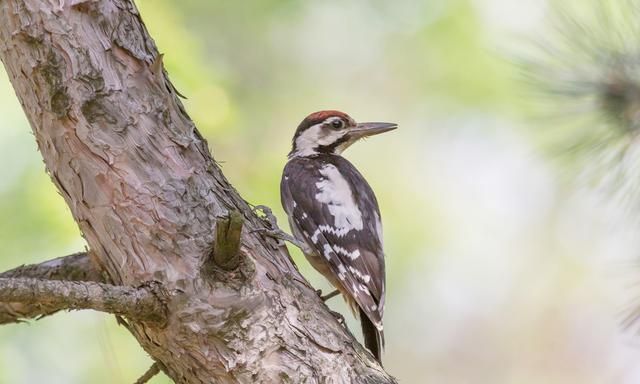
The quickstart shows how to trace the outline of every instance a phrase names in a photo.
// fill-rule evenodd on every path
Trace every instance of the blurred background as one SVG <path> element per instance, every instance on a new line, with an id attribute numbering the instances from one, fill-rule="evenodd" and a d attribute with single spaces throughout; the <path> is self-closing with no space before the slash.
<path id="1" fill-rule="evenodd" d="M 557 0 L 292 1 L 137 0 L 143 19 L 160 48 L 173 83 L 188 99 L 183 101 L 227 176 L 248 202 L 272 206 L 283 228 L 289 230 L 279 200 L 279 179 L 296 125 L 310 112 L 323 109 L 341 109 L 360 121 L 372 120 L 397 122 L 401 129 L 352 146 L 345 155 L 363 172 L 378 195 L 385 227 L 388 279 L 385 368 L 403 383 L 640 383 L 640 338 L 634 328 L 620 325 L 637 300 L 640 276 L 637 198 L 633 163 L 634 121 L 610 119 L 622 113 L 614 107 L 605 109 L 595 93 L 608 91 L 624 103 L 608 82 L 612 51 L 637 59 L 638 42 L 615 38 L 591 39 L 585 29 L 558 31 L 556 23 L 567 16 L 549 17 Z M 132 337 L 109 316 L 91 312 L 61 313 L 32 323 L 0 326 L 0 384 L 47 383 L 131 383 L 147 370 L 150 360 Z M 85 244 L 66 206 L 47 177 L 28 124 L 6 76 L 0 69 L 0 271 L 82 250 Z M 576 2 L 574 11 L 592 21 L 596 35 L 605 14 L 587 4 L 610 4 L 611 19 L 631 14 L 625 0 Z M 295 260 L 314 285 L 326 290 L 330 287 L 309 267 L 297 250 L 291 248 Z M 347 315 L 351 329 L 359 329 L 338 298 L 329 304 Z M 623 61 L 621 73 L 638 74 Z M 150 383 L 170 383 L 161 374 Z"/>

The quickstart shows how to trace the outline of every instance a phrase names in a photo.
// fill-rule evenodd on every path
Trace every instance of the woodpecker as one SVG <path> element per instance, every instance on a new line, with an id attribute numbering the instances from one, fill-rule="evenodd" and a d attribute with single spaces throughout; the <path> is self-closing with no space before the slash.
<path id="1" fill-rule="evenodd" d="M 381 218 L 376 197 L 368 183 L 356 168 L 340 154 L 359 139 L 396 129 L 397 124 L 373 122 L 357 124 L 350 116 L 342 112 L 329 110 L 312 113 L 300 123 L 293 137 L 292 146 L 281 180 L 281 200 L 294 237 L 302 246 L 303 253 L 312 266 L 326 278 L 342 295 L 356 316 L 360 318 L 365 345 L 380 363 L 384 345 L 383 318 L 385 299 L 385 267 L 383 247 Z"/>

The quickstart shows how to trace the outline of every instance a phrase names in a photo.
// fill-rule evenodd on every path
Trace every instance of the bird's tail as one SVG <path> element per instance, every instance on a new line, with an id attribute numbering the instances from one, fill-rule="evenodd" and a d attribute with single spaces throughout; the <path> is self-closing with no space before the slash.
<path id="1" fill-rule="evenodd" d="M 378 330 L 375 326 L 369 319 L 362 309 L 359 309 L 359 313 L 364 341 L 365 347 L 370 350 L 379 363 L 382 364 L 382 353 L 384 345 L 384 334 L 382 330 Z"/>

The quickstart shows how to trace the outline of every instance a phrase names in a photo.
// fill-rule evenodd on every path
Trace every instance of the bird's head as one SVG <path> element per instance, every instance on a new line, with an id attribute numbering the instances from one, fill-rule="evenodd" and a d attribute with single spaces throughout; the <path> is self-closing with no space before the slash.
<path id="1" fill-rule="evenodd" d="M 310 156 L 318 154 L 340 154 L 353 143 L 362 138 L 389 131 L 397 128 L 397 124 L 377 122 L 356 123 L 352 118 L 343 112 L 332 110 L 326 110 L 313 113 L 306 117 L 299 125 L 294 135 L 292 142 L 292 148 L 288 158 Z"/>

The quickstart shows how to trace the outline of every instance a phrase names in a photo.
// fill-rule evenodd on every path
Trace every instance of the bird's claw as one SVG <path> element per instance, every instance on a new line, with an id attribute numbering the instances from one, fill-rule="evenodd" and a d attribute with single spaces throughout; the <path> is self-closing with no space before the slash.
<path id="1" fill-rule="evenodd" d="M 265 235 L 278 240 L 281 241 L 280 245 L 284 245 L 284 242 L 288 242 L 294 245 L 300 249 L 303 253 L 307 254 L 311 254 L 313 251 L 304 243 L 296 239 L 296 238 L 289 234 L 276 227 L 276 229 L 259 228 L 252 231 L 252 233 L 261 233 Z"/>
<path id="2" fill-rule="evenodd" d="M 253 207 L 253 211 L 257 213 L 261 211 L 263 216 L 259 216 L 262 220 L 268 223 L 271 227 L 275 229 L 279 229 L 277 223 L 277 219 L 270 208 L 264 205 L 257 205 Z"/>
<path id="3" fill-rule="evenodd" d="M 295 238 L 283 231 L 278 228 L 274 229 L 263 228 L 259 228 L 250 232 L 254 233 L 260 233 L 272 238 L 282 241 L 282 242 L 287 241 L 297 245 Z"/>
<path id="4" fill-rule="evenodd" d="M 253 207 L 253 211 L 257 213 L 260 219 L 267 224 L 271 228 L 262 228 L 256 229 L 251 232 L 256 233 L 262 233 L 266 235 L 275 239 L 285 241 L 298 245 L 296 239 L 292 236 L 283 231 L 278 227 L 276 218 L 269 207 L 262 205 L 257 205 Z M 262 215 L 259 215 L 258 212 L 261 212 Z"/>

